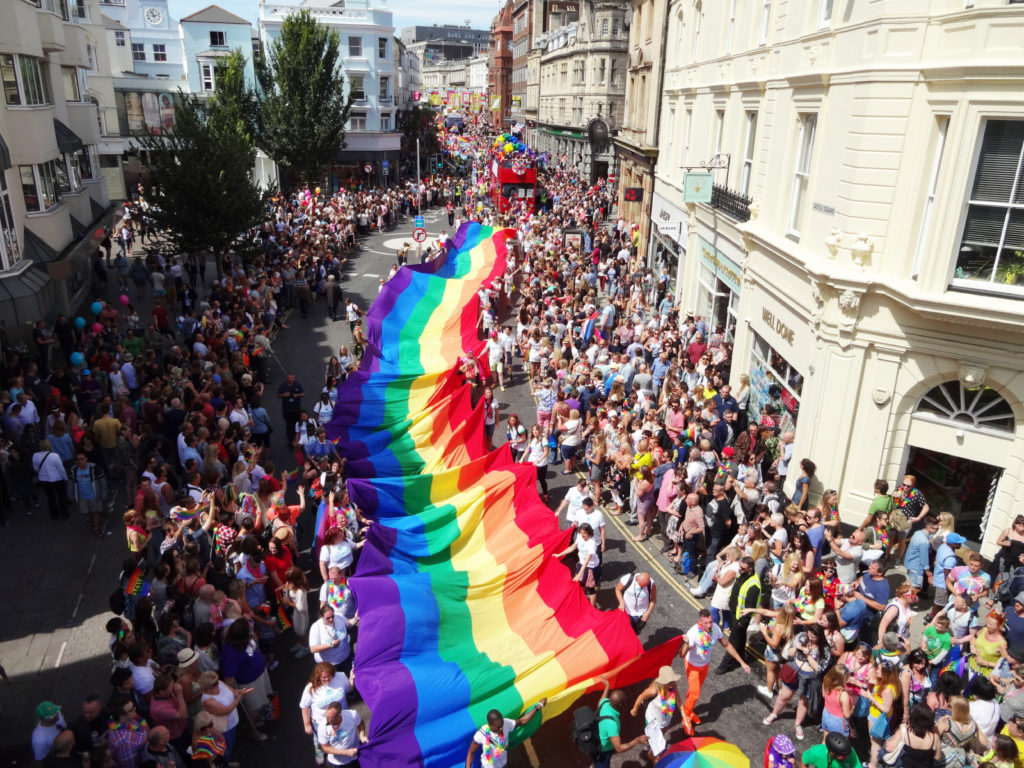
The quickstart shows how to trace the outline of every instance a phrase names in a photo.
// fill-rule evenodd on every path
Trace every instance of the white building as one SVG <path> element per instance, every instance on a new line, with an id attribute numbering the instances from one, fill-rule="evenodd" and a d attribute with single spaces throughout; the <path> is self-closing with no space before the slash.
<path id="1" fill-rule="evenodd" d="M 303 9 L 310 11 L 316 20 L 337 32 L 341 41 L 341 62 L 348 90 L 354 98 L 346 133 L 346 146 L 338 155 L 331 171 L 333 184 L 347 184 L 351 181 L 382 183 L 386 175 L 397 173 L 401 134 L 396 131 L 396 105 L 397 73 L 395 68 L 393 19 L 391 10 L 371 6 L 367 0 L 308 0 L 296 5 L 260 3 L 258 24 L 261 40 L 265 46 L 279 34 L 284 18 Z"/>
<path id="2" fill-rule="evenodd" d="M 422 90 L 422 76 L 419 58 L 398 38 L 393 38 L 397 82 L 396 93 L 396 104 L 399 109 L 406 108 L 418 100 L 418 96 Z"/>
<path id="3" fill-rule="evenodd" d="M 734 347 L 731 379 L 750 374 L 752 419 L 771 406 L 797 435 L 788 491 L 805 456 L 817 463 L 814 497 L 825 488 L 839 488 L 842 520 L 858 524 L 870 501 L 876 477 L 898 486 L 904 472 L 915 474 L 933 512 L 952 512 L 958 530 L 992 556 L 997 538 L 1024 503 L 1024 54 L 1024 5 L 1006 1 L 916 0 L 886 3 L 674 0 L 669 6 L 667 54 L 652 220 L 652 255 L 659 261 L 678 261 L 677 295 L 682 306 L 723 327 Z M 683 167 L 713 165 L 713 203 L 683 203 Z"/>
<path id="4" fill-rule="evenodd" d="M 90 257 L 96 250 L 95 229 L 105 223 L 109 200 L 106 185 L 99 167 L 100 124 L 96 102 L 98 95 L 90 89 L 90 71 L 100 76 L 103 63 L 96 54 L 105 33 L 98 1 L 86 0 L 72 4 L 48 0 L 36 5 L 18 0 L 2 0 L 3 22 L 0 26 L 0 77 L 4 84 L 4 100 L 0 115 L 0 316 L 11 342 L 25 338 L 32 322 L 69 312 L 80 303 L 89 287 Z"/>

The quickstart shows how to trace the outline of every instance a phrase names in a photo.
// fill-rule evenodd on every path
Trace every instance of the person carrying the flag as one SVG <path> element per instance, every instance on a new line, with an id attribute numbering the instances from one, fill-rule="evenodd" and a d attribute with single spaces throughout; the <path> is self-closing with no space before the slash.
<path id="1" fill-rule="evenodd" d="M 513 730 L 530 722 L 539 711 L 543 709 L 547 702 L 547 698 L 542 698 L 516 720 L 505 718 L 499 710 L 493 709 L 488 712 L 486 724 L 477 729 L 468 750 L 465 764 L 466 768 L 473 768 L 475 755 L 480 752 L 480 768 L 504 768 L 508 760 L 507 751 L 509 744 L 509 738 Z"/>

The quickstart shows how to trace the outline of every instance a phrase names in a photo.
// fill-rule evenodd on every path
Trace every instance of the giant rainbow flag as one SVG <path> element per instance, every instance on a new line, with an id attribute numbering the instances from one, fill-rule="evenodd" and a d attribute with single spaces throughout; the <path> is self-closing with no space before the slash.
<path id="1" fill-rule="evenodd" d="M 344 383 L 328 432 L 347 461 L 348 488 L 354 503 L 374 521 L 351 584 L 359 607 L 360 629 L 355 660 L 355 681 L 371 712 L 369 743 L 361 750 L 360 763 L 371 768 L 464 766 L 469 741 L 492 707 L 516 718 L 543 695 L 550 700 L 542 715 L 547 720 L 566 710 L 581 694 L 599 687 L 602 673 L 615 685 L 626 685 L 651 676 L 676 653 L 677 639 L 644 652 L 624 613 L 592 609 L 567 567 L 552 556 L 569 542 L 551 510 L 539 499 L 533 465 L 514 463 L 507 446 L 488 453 L 483 438 L 481 413 L 460 370 L 470 358 L 486 366 L 477 334 L 478 290 L 506 271 L 506 242 L 515 232 L 468 223 L 459 230 L 448 253 L 428 264 L 403 267 L 382 291 L 368 314 L 368 347 L 359 371 Z M 535 716 L 529 732 L 542 720 Z"/>

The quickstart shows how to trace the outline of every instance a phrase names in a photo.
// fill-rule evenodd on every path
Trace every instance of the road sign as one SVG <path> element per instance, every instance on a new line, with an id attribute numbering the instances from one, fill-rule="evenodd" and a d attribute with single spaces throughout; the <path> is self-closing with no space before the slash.
<path id="1" fill-rule="evenodd" d="M 425 225 L 423 216 L 416 216 L 414 219 L 414 224 L 415 228 L 423 229 Z"/>
<path id="2" fill-rule="evenodd" d="M 386 160 L 382 160 L 382 168 L 387 169 L 389 168 L 389 161 L 385 159 Z"/>
<path id="3" fill-rule="evenodd" d="M 373 165 L 369 163 L 365 163 L 363 168 L 364 172 L 368 174 L 372 173 L 373 169 Z"/>
<path id="4" fill-rule="evenodd" d="M 422 227 L 418 227 L 413 230 L 412 234 L 413 240 L 419 243 L 425 242 L 427 238 L 427 233 Z"/>
<path id="5" fill-rule="evenodd" d="M 607 176 L 607 180 L 609 184 L 610 183 L 614 184 L 616 181 L 616 176 L 611 174 Z"/>

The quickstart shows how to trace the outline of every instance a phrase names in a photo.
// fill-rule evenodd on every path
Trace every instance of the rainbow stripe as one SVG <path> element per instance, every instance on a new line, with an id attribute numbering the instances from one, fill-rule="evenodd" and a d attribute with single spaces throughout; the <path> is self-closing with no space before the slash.
<path id="1" fill-rule="evenodd" d="M 136 569 L 131 575 L 125 583 L 124 593 L 127 596 L 141 597 L 150 594 L 150 586 L 148 582 L 145 578 L 144 573 L 141 569 Z"/>
<path id="2" fill-rule="evenodd" d="M 676 653 L 678 638 L 645 653 L 623 613 L 594 610 L 564 564 L 551 557 L 569 541 L 549 508 L 539 499 L 533 465 L 513 463 L 507 445 L 489 454 L 483 445 L 481 404 L 474 405 L 459 369 L 466 358 L 480 359 L 484 345 L 477 337 L 478 289 L 505 273 L 506 243 L 515 233 L 468 223 L 459 230 L 448 253 L 428 264 L 404 267 L 389 281 L 368 314 L 367 349 L 359 371 L 344 382 L 328 432 L 347 462 L 348 489 L 353 502 L 374 521 L 351 584 L 359 607 L 360 629 L 355 660 L 355 680 L 372 713 L 369 744 L 359 752 L 364 767 L 463 765 L 469 740 L 492 707 L 514 718 L 543 695 L 550 700 L 542 715 L 546 720 L 566 710 L 581 694 L 600 686 L 600 674 L 608 674 L 614 686 L 650 677 Z"/>

